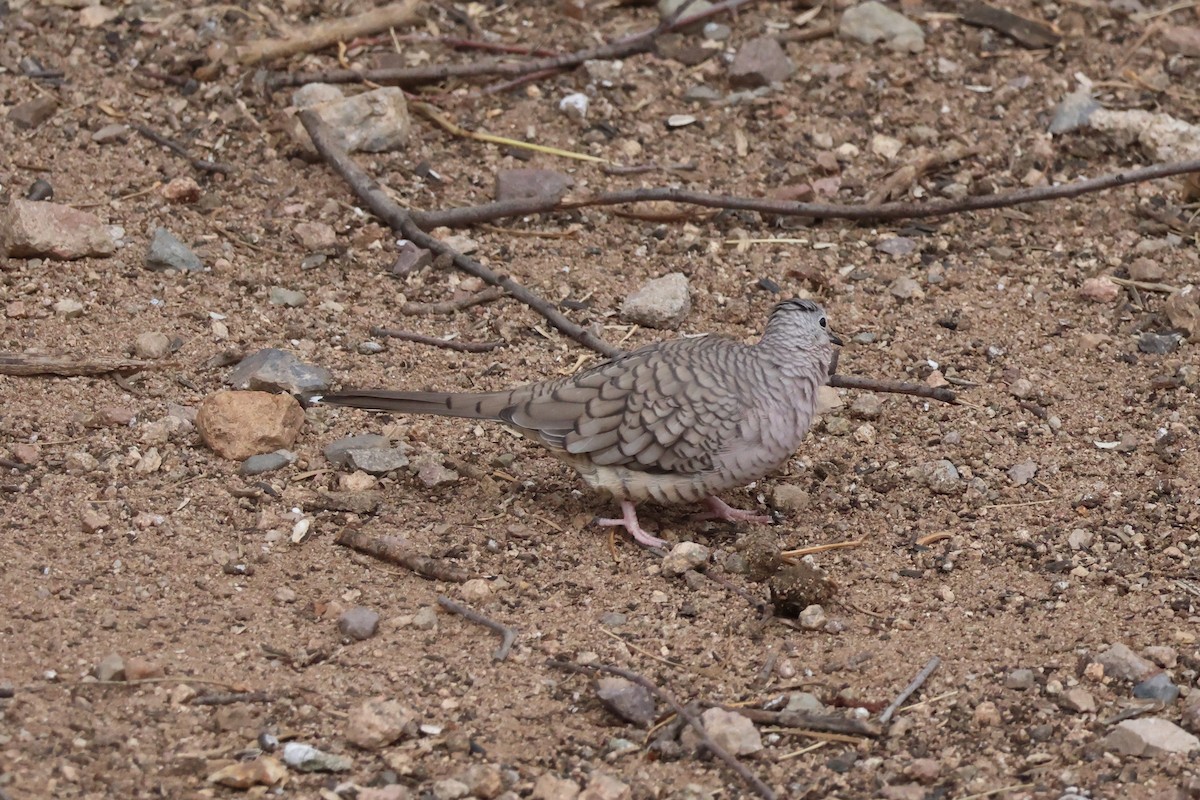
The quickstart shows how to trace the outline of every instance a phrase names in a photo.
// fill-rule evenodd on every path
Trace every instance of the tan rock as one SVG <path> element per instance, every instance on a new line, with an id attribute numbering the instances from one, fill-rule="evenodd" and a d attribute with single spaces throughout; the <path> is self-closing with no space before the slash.
<path id="1" fill-rule="evenodd" d="M 63 205 L 14 199 L 9 205 L 0 228 L 6 254 L 11 257 L 45 257 L 58 260 L 69 260 L 97 256 L 111 256 L 117 247 L 107 229 L 94 214 Z"/>
<path id="2" fill-rule="evenodd" d="M 294 442 L 304 421 L 304 413 L 298 402 L 289 395 L 252 391 L 222 391 L 209 396 L 202 403 L 196 417 L 196 428 L 205 444 L 220 456 L 235 460 L 243 460 L 253 455 L 290 447 Z"/>

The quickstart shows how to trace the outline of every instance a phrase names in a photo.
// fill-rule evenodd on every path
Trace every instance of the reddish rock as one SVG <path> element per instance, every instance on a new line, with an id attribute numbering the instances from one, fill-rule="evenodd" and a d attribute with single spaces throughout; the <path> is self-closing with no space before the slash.
<path id="1" fill-rule="evenodd" d="M 209 396 L 201 405 L 196 417 L 196 428 L 205 444 L 220 456 L 228 459 L 241 461 L 251 456 L 290 447 L 294 442 L 304 421 L 304 413 L 298 402 L 289 395 L 250 391 L 222 391 Z"/>

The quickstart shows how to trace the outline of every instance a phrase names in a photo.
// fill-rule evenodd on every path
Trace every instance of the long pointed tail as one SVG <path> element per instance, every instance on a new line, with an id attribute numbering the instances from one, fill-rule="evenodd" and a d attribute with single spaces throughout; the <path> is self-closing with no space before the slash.
<path id="1" fill-rule="evenodd" d="M 405 414 L 427 414 L 478 419 L 499 419 L 502 411 L 512 404 L 511 392 L 479 393 L 442 393 L 381 390 L 349 390 L 312 397 L 310 401 L 318 403 Z"/>

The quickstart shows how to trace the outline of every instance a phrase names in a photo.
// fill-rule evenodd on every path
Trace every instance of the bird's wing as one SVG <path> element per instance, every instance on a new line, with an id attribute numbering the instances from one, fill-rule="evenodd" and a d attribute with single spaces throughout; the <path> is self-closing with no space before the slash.
<path id="1" fill-rule="evenodd" d="M 501 419 L 550 448 L 585 458 L 600 466 L 622 466 L 647 472 L 692 474 L 712 470 L 717 457 L 732 445 L 745 418 L 747 405 L 727 362 L 742 346 L 716 336 L 653 344 L 560 381 L 532 385 L 513 392 L 515 402 L 501 413 Z"/>

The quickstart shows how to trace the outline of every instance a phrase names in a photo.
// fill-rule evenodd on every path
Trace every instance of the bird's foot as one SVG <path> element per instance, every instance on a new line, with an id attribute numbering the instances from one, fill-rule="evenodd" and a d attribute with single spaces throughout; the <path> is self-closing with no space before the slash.
<path id="1" fill-rule="evenodd" d="M 654 536 L 643 529 L 639 523 L 634 503 L 625 499 L 621 503 L 623 518 L 597 518 L 596 524 L 606 527 L 622 526 L 629 532 L 638 543 L 646 547 L 665 548 L 668 543 L 664 540 Z"/>
<path id="2" fill-rule="evenodd" d="M 734 522 L 743 521 L 764 524 L 774 523 L 772 516 L 759 514 L 752 511 L 738 509 L 730 506 L 716 496 L 708 496 L 704 501 L 709 510 L 693 515 L 692 520 L 718 520 Z"/>

